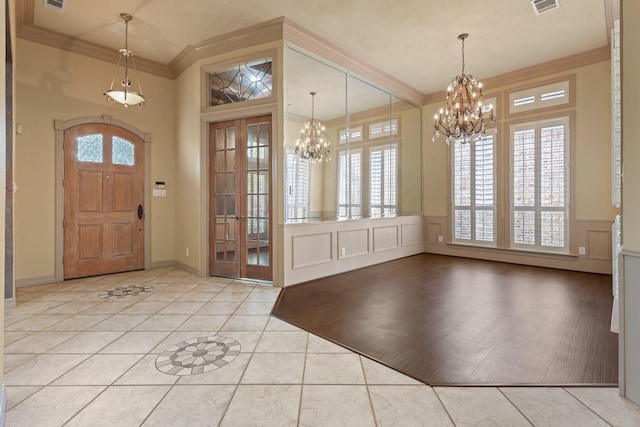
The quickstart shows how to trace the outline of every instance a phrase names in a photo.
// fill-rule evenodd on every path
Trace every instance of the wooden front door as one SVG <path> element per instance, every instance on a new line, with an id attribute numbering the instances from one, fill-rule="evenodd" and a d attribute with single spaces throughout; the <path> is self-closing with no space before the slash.
<path id="1" fill-rule="evenodd" d="M 271 209 L 271 116 L 263 116 L 253 118 L 217 123 L 210 125 L 210 142 L 209 147 L 210 165 L 209 178 L 210 182 L 209 269 L 211 275 L 239 278 L 249 278 L 263 280 L 272 280 Z"/>
<path id="2" fill-rule="evenodd" d="M 85 124 L 66 129 L 64 139 L 64 261 L 64 279 L 144 269 L 144 143 L 138 136 L 120 127 L 104 124 Z"/>

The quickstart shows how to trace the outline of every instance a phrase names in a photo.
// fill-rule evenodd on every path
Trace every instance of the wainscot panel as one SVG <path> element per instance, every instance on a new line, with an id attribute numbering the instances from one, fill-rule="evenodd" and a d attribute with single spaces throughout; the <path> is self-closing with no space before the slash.
<path id="1" fill-rule="evenodd" d="M 373 229 L 374 252 L 379 252 L 398 248 L 398 225 L 393 226 L 375 227 Z"/>
<path id="2" fill-rule="evenodd" d="M 574 229 L 575 235 L 575 252 L 570 255 L 561 255 L 547 254 L 498 248 L 487 248 L 450 244 L 451 239 L 447 216 L 424 216 L 425 231 L 424 240 L 425 253 L 431 253 L 480 259 L 544 267 L 605 274 L 611 274 L 611 227 L 614 220 L 576 220 Z M 579 255 L 577 250 L 581 247 L 585 247 L 585 255 Z M 443 236 L 442 242 L 438 242 L 438 236 Z"/>
<path id="3" fill-rule="evenodd" d="M 338 257 L 340 259 L 344 259 L 352 257 L 365 255 L 370 252 L 369 243 L 369 228 L 362 228 L 360 229 L 338 231 L 338 246 L 339 250 Z"/>
<path id="4" fill-rule="evenodd" d="M 343 221 L 324 221 L 284 225 L 284 286 L 291 285 L 356 269 L 424 252 L 423 238 L 422 215 L 409 216 Z M 400 231 L 407 237 L 400 246 Z"/>

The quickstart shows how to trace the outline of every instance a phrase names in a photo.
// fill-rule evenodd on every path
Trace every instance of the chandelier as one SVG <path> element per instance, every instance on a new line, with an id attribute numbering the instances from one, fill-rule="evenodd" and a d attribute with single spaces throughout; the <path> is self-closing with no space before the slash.
<path id="1" fill-rule="evenodd" d="M 465 33 L 458 36 L 462 43 L 462 72 L 452 80 L 452 85 L 448 86 L 445 108 L 440 110 L 435 116 L 434 130 L 432 139 L 433 141 L 441 135 L 445 136 L 447 144 L 452 142 L 471 143 L 485 133 L 486 129 L 495 128 L 493 105 L 489 105 L 487 118 L 483 114 L 483 105 L 482 84 L 470 75 L 464 73 L 465 66 L 464 57 L 464 41 L 469 35 Z"/>
<path id="2" fill-rule="evenodd" d="M 321 122 L 314 118 L 314 98 L 317 92 L 310 92 L 312 99 L 312 110 L 311 119 L 306 122 L 301 132 L 300 138 L 296 142 L 296 146 L 295 151 L 301 158 L 310 160 L 311 163 L 318 163 L 331 160 L 330 155 L 330 144 L 325 138 L 324 133 L 325 129 Z"/>
<path id="3" fill-rule="evenodd" d="M 125 22 L 125 48 L 119 50 L 120 55 L 117 62 L 113 78 L 109 90 L 103 94 L 107 96 L 108 103 L 112 104 L 117 103 L 122 104 L 126 110 L 132 105 L 136 105 L 142 108 L 149 100 L 144 97 L 133 57 L 134 55 L 132 51 L 128 49 L 128 24 L 133 18 L 131 14 L 121 12 L 120 16 Z M 122 87 L 114 90 L 114 84 L 120 63 L 124 56 L 124 79 L 120 82 Z M 129 78 L 129 59 L 131 62 L 138 85 L 138 92 L 131 90 L 132 81 Z"/>

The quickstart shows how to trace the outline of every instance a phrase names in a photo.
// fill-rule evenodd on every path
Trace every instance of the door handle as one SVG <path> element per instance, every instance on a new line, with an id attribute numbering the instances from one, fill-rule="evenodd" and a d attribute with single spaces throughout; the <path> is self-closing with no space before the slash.
<path id="1" fill-rule="evenodd" d="M 139 219 L 143 219 L 144 214 L 144 210 L 142 205 L 139 205 L 137 209 L 137 214 Z"/>
<path id="2" fill-rule="evenodd" d="M 241 220 L 245 218 L 245 216 L 237 215 L 236 214 L 235 219 L 240 220 Z"/>

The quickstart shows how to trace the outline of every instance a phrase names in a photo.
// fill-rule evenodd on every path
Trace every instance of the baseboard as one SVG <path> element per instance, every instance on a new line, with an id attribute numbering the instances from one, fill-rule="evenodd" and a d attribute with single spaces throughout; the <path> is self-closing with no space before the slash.
<path id="1" fill-rule="evenodd" d="M 150 269 L 156 269 L 176 266 L 176 261 L 174 260 L 165 260 L 167 261 L 163 261 L 155 262 L 151 263 Z"/>
<path id="2" fill-rule="evenodd" d="M 8 298 L 4 300 L 4 306 L 5 310 L 15 308 L 17 304 L 15 298 Z M 1 427 L 4 424 L 0 424 Z"/>
<path id="3" fill-rule="evenodd" d="M 38 285 L 55 283 L 56 279 L 54 275 L 46 276 L 38 277 L 23 279 L 17 279 L 15 283 L 16 288 L 23 287 L 33 286 Z"/>
<path id="4" fill-rule="evenodd" d="M 3 383 L 1 387 L 0 396 L 0 426 L 4 426 L 5 425 L 6 413 L 6 400 L 7 402 L 6 393 L 6 389 L 4 383 Z"/>
<path id="5" fill-rule="evenodd" d="M 175 261 L 175 266 L 180 268 L 196 276 L 201 276 L 200 272 L 199 270 L 187 265 L 182 263 L 178 261 Z"/>
<path id="6" fill-rule="evenodd" d="M 619 325 L 620 324 L 619 319 L 619 299 L 616 297 L 614 297 L 612 309 L 611 324 L 611 329 L 610 327 L 611 332 L 615 333 L 619 333 L 620 330 Z"/>

